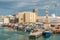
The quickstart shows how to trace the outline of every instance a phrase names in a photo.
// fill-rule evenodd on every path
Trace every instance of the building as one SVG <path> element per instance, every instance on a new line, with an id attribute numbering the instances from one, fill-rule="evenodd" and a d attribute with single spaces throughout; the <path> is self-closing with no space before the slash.
<path id="1" fill-rule="evenodd" d="M 38 17 L 38 9 L 33 9 L 33 11 L 31 12 L 17 12 L 16 15 L 16 19 L 18 19 L 18 23 L 30 23 L 34 22 L 35 23 L 37 21 Z"/>
<path id="2" fill-rule="evenodd" d="M 5 18 L 4 19 L 4 24 L 10 23 L 9 22 L 9 18 L 7 17 Z"/>
<path id="3" fill-rule="evenodd" d="M 5 24 L 9 23 L 9 18 L 6 16 L 0 16 L 0 24 Z"/>
<path id="4" fill-rule="evenodd" d="M 3 20 L 4 22 L 3 18 L 0 18 L 0 24 L 3 24 Z"/>
<path id="5" fill-rule="evenodd" d="M 19 19 L 19 23 L 27 23 L 36 22 L 36 14 L 32 12 L 21 12 L 17 13 L 19 15 L 15 16 Z"/>
<path id="6" fill-rule="evenodd" d="M 11 15 L 8 15 L 10 23 L 15 23 L 15 16 Z"/>
<path id="7" fill-rule="evenodd" d="M 17 13 L 16 14 L 16 19 L 18 19 L 18 22 L 15 23 L 24 23 L 24 13 L 23 12 L 19 12 Z"/>

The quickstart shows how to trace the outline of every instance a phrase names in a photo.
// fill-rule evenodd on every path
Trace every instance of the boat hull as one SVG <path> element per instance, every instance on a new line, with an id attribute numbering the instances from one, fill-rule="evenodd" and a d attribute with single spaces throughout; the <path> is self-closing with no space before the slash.
<path id="1" fill-rule="evenodd" d="M 6 27 L 6 25 L 4 24 L 2 24 L 1 27 Z"/>
<path id="2" fill-rule="evenodd" d="M 50 37 L 52 33 L 49 31 L 47 32 L 46 30 L 44 33 L 43 31 L 43 36 L 46 37 Z"/>
<path id="3" fill-rule="evenodd" d="M 27 29 L 29 30 L 26 30 L 26 32 L 30 32 L 29 33 L 33 31 L 31 29 Z"/>

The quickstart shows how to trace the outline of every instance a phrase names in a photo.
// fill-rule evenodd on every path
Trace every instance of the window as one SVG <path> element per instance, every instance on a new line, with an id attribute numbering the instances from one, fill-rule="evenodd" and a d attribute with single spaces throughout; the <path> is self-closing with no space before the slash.
<path id="1" fill-rule="evenodd" d="M 23 18 L 20 19 L 23 20 Z"/>

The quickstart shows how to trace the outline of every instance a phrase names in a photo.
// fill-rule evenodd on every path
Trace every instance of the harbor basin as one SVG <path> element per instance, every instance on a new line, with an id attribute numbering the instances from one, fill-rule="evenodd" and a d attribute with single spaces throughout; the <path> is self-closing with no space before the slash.
<path id="1" fill-rule="evenodd" d="M 29 38 L 28 35 L 29 33 L 21 31 L 14 30 L 10 28 L 2 27 L 0 27 L 0 40 L 60 40 L 60 34 L 54 34 L 49 37 L 46 38 L 42 36 L 38 38 Z"/>

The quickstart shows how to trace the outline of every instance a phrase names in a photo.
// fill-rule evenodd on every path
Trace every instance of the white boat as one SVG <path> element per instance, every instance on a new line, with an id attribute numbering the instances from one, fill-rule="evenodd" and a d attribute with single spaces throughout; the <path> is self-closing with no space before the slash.
<path id="1" fill-rule="evenodd" d="M 42 31 L 39 30 L 41 29 L 37 29 L 37 31 L 36 29 L 34 33 L 34 31 L 29 34 L 29 37 L 38 37 L 42 35 Z"/>

